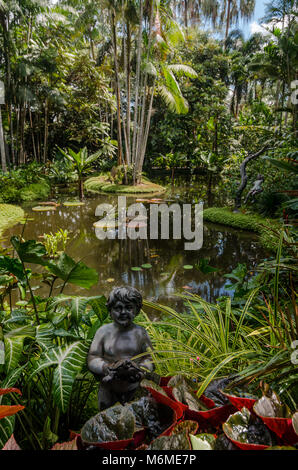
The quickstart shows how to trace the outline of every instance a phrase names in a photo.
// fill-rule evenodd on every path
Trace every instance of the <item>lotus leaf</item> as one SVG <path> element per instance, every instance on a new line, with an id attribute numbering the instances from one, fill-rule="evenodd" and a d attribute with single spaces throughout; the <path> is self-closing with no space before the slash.
<path id="1" fill-rule="evenodd" d="M 99 413 L 87 421 L 83 427 L 81 433 L 81 437 L 83 441 L 90 443 L 110 442 L 113 441 L 131 439 L 135 430 L 135 417 L 132 411 L 128 409 L 128 407 L 117 404 Z"/>
<path id="2" fill-rule="evenodd" d="M 237 441 L 241 443 L 250 444 L 265 445 L 270 446 L 273 444 L 271 435 L 268 429 L 260 419 L 252 415 L 247 408 L 242 408 L 242 410 L 231 415 L 228 419 L 223 425 L 223 429 L 226 436 L 232 440 Z"/>

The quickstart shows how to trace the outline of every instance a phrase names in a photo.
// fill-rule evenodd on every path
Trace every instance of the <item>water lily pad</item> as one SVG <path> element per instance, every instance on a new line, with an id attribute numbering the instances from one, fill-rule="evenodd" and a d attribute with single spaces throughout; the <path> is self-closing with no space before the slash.
<path id="1" fill-rule="evenodd" d="M 60 204 L 56 202 L 52 201 L 47 201 L 45 202 L 40 202 L 39 205 L 43 205 L 48 206 L 52 205 L 56 207 L 60 206 Z"/>
<path id="2" fill-rule="evenodd" d="M 83 427 L 81 433 L 81 437 L 83 442 L 91 444 L 98 443 L 132 439 L 135 429 L 135 415 L 127 407 L 120 405 L 116 405 L 99 413 L 87 421 Z"/>
<path id="3" fill-rule="evenodd" d="M 67 207 L 71 207 L 82 206 L 86 204 L 84 202 L 74 201 L 67 201 L 62 204 Z"/>
<path id="4" fill-rule="evenodd" d="M 193 265 L 184 265 L 183 268 L 187 270 L 189 270 L 193 269 Z"/>
<path id="5" fill-rule="evenodd" d="M 113 229 L 118 227 L 119 225 L 118 221 L 113 219 L 111 220 L 110 221 L 105 219 L 106 220 L 101 220 L 94 223 L 93 224 L 94 227 L 97 228 L 102 228 Z"/>
<path id="6" fill-rule="evenodd" d="M 142 271 L 141 267 L 131 267 L 130 269 L 133 271 Z"/>
<path id="7" fill-rule="evenodd" d="M 147 264 L 142 264 L 141 267 L 145 269 L 149 269 L 153 267 L 152 266 L 150 263 L 145 263 Z"/>
<path id="8" fill-rule="evenodd" d="M 31 209 L 34 211 L 40 212 L 55 211 L 56 209 L 56 207 L 54 206 L 36 206 Z"/>

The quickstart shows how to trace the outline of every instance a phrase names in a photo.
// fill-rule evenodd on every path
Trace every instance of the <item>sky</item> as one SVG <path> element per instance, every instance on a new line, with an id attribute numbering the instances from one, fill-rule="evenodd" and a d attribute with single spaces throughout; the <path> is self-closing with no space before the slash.
<path id="1" fill-rule="evenodd" d="M 248 22 L 242 22 L 242 20 L 239 24 L 239 27 L 243 32 L 246 38 L 247 38 L 252 34 L 255 32 L 261 31 L 262 29 L 259 24 L 259 20 L 264 16 L 266 7 L 266 3 L 269 3 L 269 0 L 256 0 L 256 3 L 254 15 L 252 19 Z"/>

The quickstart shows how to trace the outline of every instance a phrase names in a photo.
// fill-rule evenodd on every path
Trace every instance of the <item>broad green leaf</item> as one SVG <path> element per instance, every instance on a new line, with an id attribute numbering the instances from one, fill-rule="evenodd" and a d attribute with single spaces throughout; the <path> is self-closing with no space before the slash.
<path id="1" fill-rule="evenodd" d="M 31 374 L 30 379 L 41 371 L 49 367 L 54 367 L 53 388 L 53 400 L 59 407 L 62 412 L 66 411 L 68 406 L 73 384 L 77 375 L 85 363 L 89 347 L 89 343 L 84 343 L 81 341 L 77 341 L 62 349 L 61 347 L 53 348 L 49 351 L 45 352 L 38 362 L 35 369 Z"/>
<path id="2" fill-rule="evenodd" d="M 0 421 L 0 449 L 2 449 L 6 443 L 10 438 L 14 430 L 15 418 L 15 416 L 7 416 L 9 417 L 2 418 Z"/>
<path id="3" fill-rule="evenodd" d="M 88 289 L 98 282 L 98 274 L 96 270 L 88 267 L 82 261 L 76 262 L 70 257 L 66 253 L 62 253 L 56 263 L 52 261 L 47 263 L 47 267 L 50 271 L 52 273 L 66 282 L 68 282 Z"/>
<path id="4" fill-rule="evenodd" d="M 71 318 L 73 322 L 77 325 L 79 325 L 81 321 L 82 316 L 84 313 L 89 299 L 85 297 L 74 297 L 71 301 Z"/>
<path id="5" fill-rule="evenodd" d="M 5 348 L 5 370 L 7 374 L 11 372 L 12 370 L 16 369 L 19 363 L 23 350 L 24 336 L 18 336 L 14 337 L 6 337 L 4 338 Z"/>
<path id="6" fill-rule="evenodd" d="M 271 164 L 281 169 L 286 170 L 293 173 L 298 173 L 298 166 L 294 164 L 291 164 L 284 160 L 279 160 L 266 156 L 261 157 L 266 160 Z"/>
<path id="7" fill-rule="evenodd" d="M 106 305 L 107 300 L 105 296 L 98 296 L 94 297 L 90 297 L 88 302 L 94 312 L 100 321 L 103 322 L 107 317 L 109 313 L 107 308 Z"/>
<path id="8" fill-rule="evenodd" d="M 36 340 L 39 345 L 44 349 L 49 349 L 53 347 L 54 346 L 53 341 L 54 328 L 52 324 L 48 323 L 43 324 L 39 325 L 36 328 Z"/>
<path id="9" fill-rule="evenodd" d="M 15 258 L 11 258 L 7 256 L 0 256 L 0 273 L 5 274 L 13 274 L 22 284 L 26 283 L 26 277 L 23 268 L 22 264 L 19 260 Z"/>
<path id="10" fill-rule="evenodd" d="M 18 236 L 13 236 L 10 240 L 18 255 L 21 261 L 31 263 L 42 265 L 46 265 L 46 260 L 42 257 L 46 255 L 46 250 L 45 246 L 41 243 L 34 240 L 29 240 L 25 242 L 21 242 Z"/>

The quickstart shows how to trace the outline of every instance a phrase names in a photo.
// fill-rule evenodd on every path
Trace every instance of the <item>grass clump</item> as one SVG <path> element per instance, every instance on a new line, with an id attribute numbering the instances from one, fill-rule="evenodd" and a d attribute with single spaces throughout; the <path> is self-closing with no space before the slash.
<path id="1" fill-rule="evenodd" d="M 8 228 L 24 218 L 24 212 L 22 208 L 14 205 L 6 204 L 0 204 L 0 235 L 3 230 L 4 230 Z"/>
<path id="2" fill-rule="evenodd" d="M 204 210 L 203 214 L 204 220 L 229 226 L 243 230 L 253 231 L 260 235 L 260 242 L 262 246 L 270 251 L 276 251 L 278 244 L 281 227 L 281 225 L 278 221 L 274 219 L 262 218 L 261 216 L 254 214 L 235 213 L 229 208 L 219 208 L 213 207 Z"/>

